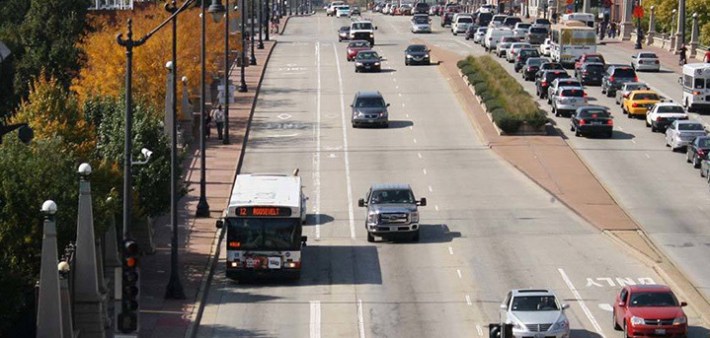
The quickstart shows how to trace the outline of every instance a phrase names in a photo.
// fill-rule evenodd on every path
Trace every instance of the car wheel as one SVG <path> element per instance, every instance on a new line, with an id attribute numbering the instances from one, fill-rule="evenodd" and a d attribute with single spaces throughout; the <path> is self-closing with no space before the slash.
<path id="1" fill-rule="evenodd" d="M 464 39 L 466 40 L 470 40 L 470 38 L 468 36 Z"/>
<path id="2" fill-rule="evenodd" d="M 615 95 L 615 93 L 613 93 L 609 90 L 606 91 L 606 96 L 609 97 L 610 97 Z"/>
<path id="3" fill-rule="evenodd" d="M 653 132 L 657 132 L 658 130 L 655 125 L 651 124 L 651 131 Z"/>
<path id="4" fill-rule="evenodd" d="M 700 168 L 701 164 L 699 158 L 696 156 L 694 156 L 693 159 L 693 167 L 696 168 Z"/>
<path id="5" fill-rule="evenodd" d="M 612 318 L 613 326 L 614 330 L 618 331 L 622 329 L 621 328 L 616 321 L 616 317 L 615 310 L 613 310 L 612 314 Z"/>
<path id="6" fill-rule="evenodd" d="M 457 33 L 455 32 L 452 34 L 455 36 L 457 36 Z"/>
<path id="7" fill-rule="evenodd" d="M 628 111 L 626 112 L 627 118 L 632 119 L 633 117 L 633 115 L 629 112 Z"/>
<path id="8" fill-rule="evenodd" d="M 572 132 L 575 131 L 574 125 L 571 125 L 570 128 L 571 133 Z"/>
<path id="9" fill-rule="evenodd" d="M 372 235 L 372 234 L 368 232 L 367 235 L 367 241 L 370 242 L 374 242 L 375 240 L 374 235 Z"/>
<path id="10" fill-rule="evenodd" d="M 686 161 L 687 163 L 691 163 L 691 156 L 690 156 L 689 152 L 686 152 Z M 693 161 L 695 159 L 693 158 L 692 158 Z"/>
<path id="11" fill-rule="evenodd" d="M 701 178 L 705 177 L 705 174 L 703 170 L 702 171 L 702 167 L 700 171 L 700 176 Z"/>
<path id="12" fill-rule="evenodd" d="M 601 91 L 602 94 L 606 94 L 606 90 L 604 86 L 602 86 Z"/>
<path id="13" fill-rule="evenodd" d="M 647 127 L 651 127 L 651 125 L 648 121 L 648 119 L 645 119 L 645 126 Z"/>
<path id="14" fill-rule="evenodd" d="M 613 138 L 613 131 L 609 131 L 606 136 L 608 137 L 606 138 Z"/>
<path id="15" fill-rule="evenodd" d="M 560 114 L 558 110 L 554 107 L 552 107 L 552 111 L 556 117 L 560 117 Z"/>
<path id="16" fill-rule="evenodd" d="M 406 59 L 405 61 L 405 65 L 408 66 L 409 64 L 409 63 Z"/>
<path id="17" fill-rule="evenodd" d="M 575 129 L 575 135 L 576 137 L 580 137 L 581 136 L 581 132 L 577 129 L 576 131 Z"/>
<path id="18" fill-rule="evenodd" d="M 628 331 L 626 324 L 624 324 L 623 331 L 623 338 L 629 338 Z"/>

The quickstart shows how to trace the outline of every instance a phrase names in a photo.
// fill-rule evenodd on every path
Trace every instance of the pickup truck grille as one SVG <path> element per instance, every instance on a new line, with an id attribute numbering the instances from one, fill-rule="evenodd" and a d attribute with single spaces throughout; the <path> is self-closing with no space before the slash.
<path id="1" fill-rule="evenodd" d="M 368 40 L 370 37 L 370 33 L 368 32 L 355 32 L 357 33 L 353 33 L 353 38 L 356 40 Z"/>
<path id="2" fill-rule="evenodd" d="M 382 224 L 404 223 L 408 223 L 408 214 L 404 213 L 388 213 L 384 214 L 380 214 L 380 219 Z"/>

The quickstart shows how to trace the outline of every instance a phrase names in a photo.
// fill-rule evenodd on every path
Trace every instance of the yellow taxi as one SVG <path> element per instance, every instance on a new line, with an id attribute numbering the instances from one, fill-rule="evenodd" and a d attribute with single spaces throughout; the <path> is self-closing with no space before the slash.
<path id="1" fill-rule="evenodd" d="M 622 107 L 623 113 L 628 115 L 626 116 L 630 118 L 637 116 L 645 117 L 648 110 L 656 103 L 662 101 L 662 97 L 654 91 L 650 90 L 636 90 L 631 92 L 623 98 Z"/>

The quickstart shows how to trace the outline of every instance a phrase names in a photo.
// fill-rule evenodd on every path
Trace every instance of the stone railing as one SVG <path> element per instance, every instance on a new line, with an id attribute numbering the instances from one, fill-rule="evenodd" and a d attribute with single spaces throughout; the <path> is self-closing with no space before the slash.
<path id="1" fill-rule="evenodd" d="M 649 44 L 645 38 L 643 44 L 643 45 L 656 47 L 664 49 L 670 51 L 674 51 L 675 49 L 671 42 L 670 37 L 668 33 L 655 33 L 652 43 Z M 705 54 L 710 48 L 710 47 L 698 47 L 694 58 L 699 61 L 702 61 Z M 630 41 L 636 41 L 636 31 L 631 32 L 631 37 Z M 691 54 L 689 49 L 688 54 L 689 59 Z M 649 33 L 644 33 L 644 37 Z"/>

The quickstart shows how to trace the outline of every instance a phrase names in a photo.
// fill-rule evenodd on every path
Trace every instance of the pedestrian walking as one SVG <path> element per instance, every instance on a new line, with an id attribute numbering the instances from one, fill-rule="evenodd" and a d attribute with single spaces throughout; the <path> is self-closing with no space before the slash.
<path id="1" fill-rule="evenodd" d="M 212 118 L 211 114 L 208 113 L 204 118 L 205 118 L 205 131 L 204 129 L 205 136 L 208 140 L 209 139 L 211 131 L 211 124 Z"/>
<path id="2" fill-rule="evenodd" d="M 685 44 L 682 44 L 679 50 L 679 55 L 680 53 L 679 60 L 679 65 L 685 65 L 687 62 L 687 48 Z"/>
<path id="3" fill-rule="evenodd" d="M 611 38 L 614 39 L 616 37 L 617 33 L 618 26 L 617 26 L 616 22 L 612 22 L 611 25 Z"/>
<path id="4" fill-rule="evenodd" d="M 221 140 L 223 139 L 223 131 L 225 120 L 225 116 L 221 105 L 219 105 L 216 111 L 213 112 L 213 116 L 216 126 L 218 139 Z"/>
<path id="5" fill-rule="evenodd" d="M 608 22 L 607 25 L 607 36 L 608 38 L 612 38 L 613 32 L 613 26 L 612 22 Z"/>

